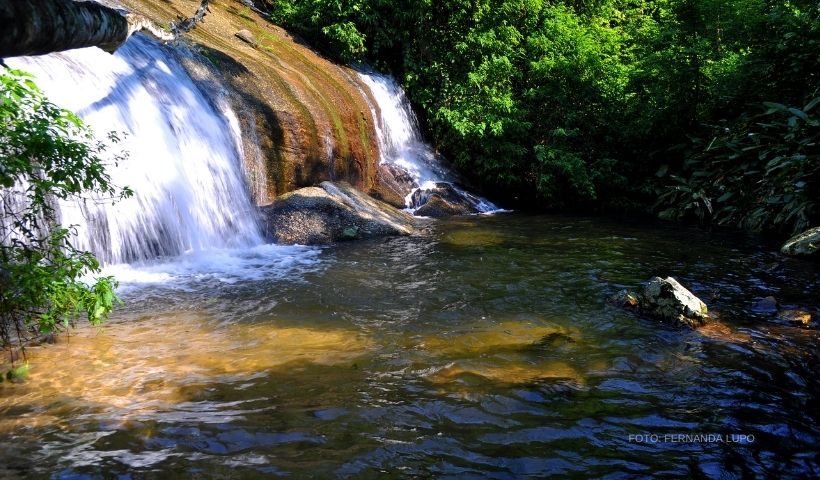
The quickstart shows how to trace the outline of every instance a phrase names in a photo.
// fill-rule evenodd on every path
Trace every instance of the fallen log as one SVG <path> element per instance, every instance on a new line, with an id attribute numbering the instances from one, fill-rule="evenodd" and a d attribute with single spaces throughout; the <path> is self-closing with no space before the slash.
<path id="1" fill-rule="evenodd" d="M 189 30 L 204 17 L 209 1 L 203 0 L 196 14 L 191 19 L 182 19 L 172 27 L 173 33 L 165 31 L 141 15 L 125 12 L 91 1 L 55 0 L 1 0 L 0 8 L 0 58 L 28 55 L 37 55 L 78 48 L 95 46 L 112 53 L 122 45 L 135 32 L 142 31 L 164 42 L 174 41 L 179 34 Z"/>

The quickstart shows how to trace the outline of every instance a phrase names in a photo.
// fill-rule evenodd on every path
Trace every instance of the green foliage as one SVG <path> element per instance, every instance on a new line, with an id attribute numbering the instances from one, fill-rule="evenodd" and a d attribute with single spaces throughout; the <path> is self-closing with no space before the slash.
<path id="1" fill-rule="evenodd" d="M 50 103 L 37 88 L 29 75 L 13 70 L 0 71 L 0 205 L 3 209 L 0 216 L 0 340 L 9 345 L 14 333 L 21 342 L 30 333 L 48 333 L 70 325 L 83 312 L 93 325 L 103 321 L 118 300 L 114 294 L 116 283 L 111 277 L 100 278 L 92 285 L 85 284 L 82 277 L 99 272 L 99 263 L 91 253 L 78 250 L 71 243 L 71 230 L 58 223 L 55 210 L 56 202 L 94 194 L 94 201 L 130 195 L 130 190 L 114 188 L 100 157 L 105 147 L 103 143 L 94 141 L 91 133 L 77 116 Z M 116 141 L 116 136 L 111 135 L 109 140 Z"/>
<path id="2" fill-rule="evenodd" d="M 363 60 L 366 51 L 365 42 L 365 36 L 357 29 L 357 23 L 363 21 L 367 15 L 368 2 L 358 1 L 332 0 L 314 0 L 310 1 L 284 2 L 272 2 L 270 6 L 273 20 L 277 22 L 295 28 L 315 42 L 331 55 L 343 61 L 352 62 Z"/>
<path id="3" fill-rule="evenodd" d="M 0 376 L 0 383 L 4 379 L 13 382 L 20 382 L 25 381 L 28 377 L 30 372 L 30 368 L 28 363 L 22 363 L 24 364 L 12 368 L 7 371 L 4 375 Z"/>
<path id="4" fill-rule="evenodd" d="M 343 60 L 368 61 L 399 77 L 437 148 L 458 167 L 497 198 L 548 208 L 587 208 L 617 204 L 654 203 L 655 173 L 662 164 L 683 178 L 693 162 L 705 161 L 696 144 L 680 145 L 683 139 L 710 136 L 709 125 L 726 124 L 739 133 L 762 101 L 801 106 L 817 95 L 820 71 L 820 4 L 804 0 L 598 0 L 594 1 L 492 0 L 399 0 L 294 0 L 273 2 L 274 20 L 298 31 L 328 53 Z M 756 228 L 781 227 L 797 218 L 773 214 L 770 222 L 743 221 L 738 224 Z M 788 140 L 777 147 L 774 137 L 769 148 L 776 150 L 790 149 Z M 808 221 L 817 221 L 816 213 L 806 212 Z M 668 201 L 683 201 L 679 196 L 667 196 Z M 762 182 L 776 181 L 768 175 Z"/>
<path id="5" fill-rule="evenodd" d="M 707 142 L 702 139 L 694 139 L 694 145 L 701 147 L 688 156 L 680 174 L 667 175 L 668 169 L 665 165 L 658 173 L 658 177 L 667 177 L 671 181 L 660 188 L 658 205 L 669 207 L 661 213 L 664 217 L 679 219 L 694 216 L 703 221 L 713 221 L 721 225 L 731 225 L 755 231 L 781 229 L 789 233 L 805 230 L 820 213 L 816 192 L 820 186 L 820 96 L 801 108 L 790 107 L 777 103 L 765 102 L 765 112 L 749 117 L 743 117 L 730 127 L 715 127 L 716 135 Z"/>

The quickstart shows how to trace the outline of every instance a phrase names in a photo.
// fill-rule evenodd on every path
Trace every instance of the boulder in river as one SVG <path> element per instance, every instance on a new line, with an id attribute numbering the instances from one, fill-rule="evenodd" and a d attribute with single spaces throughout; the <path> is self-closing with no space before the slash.
<path id="1" fill-rule="evenodd" d="M 644 284 L 639 299 L 640 308 L 647 313 L 660 318 L 673 321 L 694 328 L 704 325 L 708 319 L 708 310 L 706 304 L 684 287 L 672 277 L 665 278 L 653 277 Z"/>
<path id="2" fill-rule="evenodd" d="M 814 254 L 820 250 L 820 227 L 816 227 L 794 236 L 785 242 L 781 249 L 781 253 L 788 255 L 809 255 Z"/>
<path id="3" fill-rule="evenodd" d="M 654 277 L 643 284 L 640 294 L 634 294 L 625 290 L 620 292 L 609 300 L 620 307 L 635 308 L 644 313 L 654 317 L 675 322 L 684 326 L 695 328 L 705 325 L 709 318 L 706 304 L 684 287 L 672 277 L 664 278 Z"/>
<path id="4" fill-rule="evenodd" d="M 464 215 L 478 213 L 478 200 L 471 195 L 460 190 L 450 183 L 442 182 L 437 182 L 434 187 L 430 188 L 417 189 L 413 194 L 411 198 L 413 207 L 416 208 L 415 215 L 435 218 L 439 218 L 457 215 Z"/>
<path id="5" fill-rule="evenodd" d="M 394 235 L 410 235 L 414 230 L 414 222 L 412 216 L 357 190 L 347 183 L 322 182 L 318 187 L 307 187 L 286 194 L 276 198 L 272 204 L 260 207 L 269 239 L 278 243 L 311 245 L 332 243 L 338 241 Z"/>
<path id="6" fill-rule="evenodd" d="M 433 194 L 427 199 L 425 203 L 414 212 L 417 216 L 436 218 L 441 218 L 458 215 L 464 215 L 472 213 L 461 205 L 452 203 L 449 201 L 436 194 Z"/>

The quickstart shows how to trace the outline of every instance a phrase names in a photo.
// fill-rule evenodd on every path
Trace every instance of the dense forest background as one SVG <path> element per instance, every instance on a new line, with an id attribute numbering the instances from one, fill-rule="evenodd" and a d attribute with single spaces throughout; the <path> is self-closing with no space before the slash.
<path id="1" fill-rule="evenodd" d="M 666 218 L 688 219 L 785 234 L 819 222 L 818 106 L 820 65 L 820 6 L 814 0 L 555 0 L 280 0 L 267 2 L 273 20 L 295 31 L 330 56 L 346 62 L 365 62 L 395 75 L 405 87 L 431 142 L 454 166 L 493 197 L 517 208 L 614 211 L 652 211 Z"/>

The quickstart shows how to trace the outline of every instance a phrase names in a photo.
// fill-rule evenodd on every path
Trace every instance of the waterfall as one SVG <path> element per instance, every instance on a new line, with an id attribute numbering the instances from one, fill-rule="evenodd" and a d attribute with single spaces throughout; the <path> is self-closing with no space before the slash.
<path id="1" fill-rule="evenodd" d="M 108 168 L 114 185 L 131 187 L 136 195 L 115 204 L 91 200 L 60 203 L 60 218 L 62 225 L 77 227 L 76 247 L 94 252 L 103 263 L 116 264 L 193 252 L 258 245 L 262 238 L 241 166 L 243 155 L 239 121 L 226 100 L 209 102 L 180 64 L 166 49 L 136 35 L 112 56 L 94 47 L 38 57 L 7 58 L 9 66 L 33 73 L 37 83 L 51 101 L 78 114 L 101 139 L 112 130 L 124 139 L 110 148 L 110 152 L 128 151 L 128 159 Z"/>
<path id="2" fill-rule="evenodd" d="M 359 76 L 369 89 L 377 104 L 372 110 L 373 116 L 377 123 L 376 130 L 378 136 L 381 162 L 397 167 L 408 174 L 414 181 L 415 189 L 406 196 L 406 205 L 412 210 L 419 205 L 419 199 L 424 199 L 426 191 L 435 189 L 441 184 L 445 184 L 457 194 L 476 211 L 483 213 L 499 211 L 498 207 L 487 200 L 472 194 L 459 187 L 455 175 L 442 165 L 436 153 L 422 138 L 417 119 L 403 90 L 392 77 L 374 73 L 358 72 Z"/>

